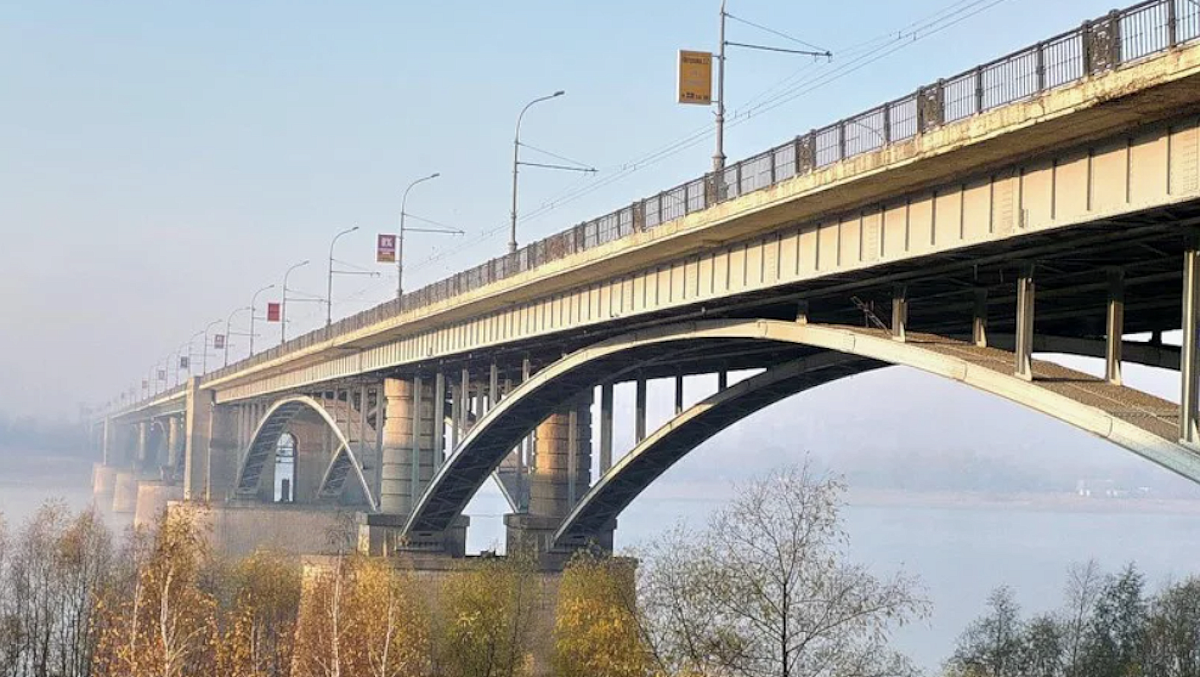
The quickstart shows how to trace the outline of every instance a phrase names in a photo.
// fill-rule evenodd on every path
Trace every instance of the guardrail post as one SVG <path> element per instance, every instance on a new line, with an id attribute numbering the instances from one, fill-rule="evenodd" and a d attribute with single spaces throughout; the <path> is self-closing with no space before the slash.
<path id="1" fill-rule="evenodd" d="M 634 232 L 640 232 L 645 230 L 645 201 L 636 201 L 631 206 L 631 225 Z M 618 232 L 619 230 L 619 222 L 618 224 Z"/>
<path id="2" fill-rule="evenodd" d="M 1115 68 L 1122 63 L 1122 46 L 1120 13 L 1116 10 L 1112 10 L 1108 16 L 1108 37 L 1109 41 L 1108 68 Z"/>
<path id="3" fill-rule="evenodd" d="M 883 146 L 890 145 L 892 136 L 891 131 L 891 103 L 883 105 L 882 110 L 882 136 Z"/>
<path id="4" fill-rule="evenodd" d="M 1166 0 L 1167 14 L 1168 47 L 1172 48 L 1176 47 L 1178 43 L 1177 30 L 1178 22 L 1176 5 L 1175 0 Z"/>
<path id="5" fill-rule="evenodd" d="M 840 161 L 846 159 L 847 155 L 846 122 L 843 121 L 837 124 L 838 142 L 838 160 Z"/>
<path id="6" fill-rule="evenodd" d="M 984 112 L 984 93 L 983 74 L 984 72 L 982 67 L 977 67 L 974 74 L 975 82 L 975 113 L 978 114 Z"/>
<path id="7" fill-rule="evenodd" d="M 1083 22 L 1080 30 L 1081 36 L 1081 58 L 1083 59 L 1082 70 L 1085 76 L 1089 76 L 1093 73 L 1094 65 L 1092 42 L 1092 23 L 1089 19 Z"/>
<path id="8" fill-rule="evenodd" d="M 1044 92 L 1046 88 L 1045 53 L 1046 42 L 1036 44 L 1035 50 L 1036 74 L 1037 92 Z"/>

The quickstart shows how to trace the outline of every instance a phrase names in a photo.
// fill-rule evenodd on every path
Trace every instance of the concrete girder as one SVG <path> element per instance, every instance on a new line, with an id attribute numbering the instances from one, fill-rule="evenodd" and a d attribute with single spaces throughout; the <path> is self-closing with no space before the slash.
<path id="1" fill-rule="evenodd" d="M 244 495 L 256 492 L 264 465 L 274 457 L 276 446 L 288 423 L 296 416 L 306 410 L 317 414 L 333 432 L 337 446 L 323 475 L 318 492 L 318 496 L 328 496 L 332 490 L 331 483 L 336 483 L 339 491 L 347 477 L 353 475 L 360 484 L 363 493 L 372 510 L 377 509 L 377 503 L 362 472 L 361 464 L 354 455 L 350 441 L 333 416 L 318 400 L 307 396 L 294 396 L 277 401 L 267 411 L 256 427 L 239 467 L 235 487 L 235 493 Z"/>
<path id="2" fill-rule="evenodd" d="M 678 344 L 748 340 L 796 344 L 908 367 L 951 379 L 1037 410 L 1121 446 L 1194 481 L 1200 482 L 1200 455 L 1179 444 L 1177 433 L 1179 408 L 1172 403 L 1047 362 L 1031 360 L 1029 379 L 1013 374 L 1013 353 L 926 334 L 909 333 L 904 343 L 893 340 L 887 331 L 768 320 L 716 320 L 666 325 L 605 340 L 551 364 L 522 385 L 479 421 L 437 474 L 405 526 L 405 534 L 435 533 L 447 528 L 511 447 L 562 400 L 613 378 L 613 368 L 619 358 L 631 363 L 657 353 L 678 354 Z"/>

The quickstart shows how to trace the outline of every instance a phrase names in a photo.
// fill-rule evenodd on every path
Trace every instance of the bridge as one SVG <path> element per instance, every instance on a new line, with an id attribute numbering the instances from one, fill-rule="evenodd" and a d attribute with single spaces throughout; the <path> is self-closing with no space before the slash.
<path id="1" fill-rule="evenodd" d="M 104 451 L 95 490 L 131 511 L 138 495 L 199 501 L 256 523 L 270 507 L 316 514 L 356 513 L 362 549 L 378 554 L 404 550 L 463 555 L 466 503 L 491 477 L 509 500 L 508 547 L 536 547 L 549 558 L 589 544 L 610 548 L 618 515 L 656 478 L 715 433 L 790 395 L 872 369 L 901 365 L 953 380 L 1066 422 L 1192 480 L 1200 481 L 1200 405 L 1196 394 L 1200 319 L 1200 7 L 1190 1 L 1153 0 L 1116 12 L 765 151 L 303 336 L 144 400 L 112 409 L 96 419 L 96 444 Z M 1121 366 L 1129 361 L 1180 371 L 1180 405 L 1124 385 Z M 635 383 L 634 448 L 614 449 L 614 386 Z M 655 431 L 646 428 L 648 381 L 674 383 L 674 416 Z M 1097 378 L 1036 358 L 1044 352 L 1102 357 L 1106 373 Z M 716 373 L 716 391 L 693 406 L 684 407 L 684 378 Z M 280 455 L 291 459 L 287 490 L 276 489 Z M 1182 346 L 1163 345 L 1162 333 L 1182 329 Z M 728 374 L 749 370 L 755 375 L 731 384 Z"/>

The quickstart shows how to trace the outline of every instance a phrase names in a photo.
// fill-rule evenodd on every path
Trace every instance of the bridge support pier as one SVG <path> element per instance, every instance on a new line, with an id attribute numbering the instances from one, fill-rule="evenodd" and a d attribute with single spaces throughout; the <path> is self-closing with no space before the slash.
<path id="1" fill-rule="evenodd" d="M 137 424 L 136 455 L 136 467 L 140 469 L 144 469 L 149 459 L 151 440 L 151 421 L 142 421 Z"/>
<path id="2" fill-rule="evenodd" d="M 987 331 L 988 317 L 988 290 L 985 288 L 977 288 L 974 292 L 974 302 L 972 328 L 972 342 L 979 347 L 987 347 L 988 343 Z"/>
<path id="3" fill-rule="evenodd" d="M 177 416 L 173 416 L 168 419 L 167 428 L 167 445 L 165 479 L 173 484 L 178 478 L 180 466 L 180 458 L 183 447 L 183 420 Z"/>
<path id="4" fill-rule="evenodd" d="M 1182 442 L 1191 445 L 1200 445 L 1200 416 L 1197 399 L 1198 381 L 1198 343 L 1200 328 L 1200 234 L 1193 232 L 1189 236 L 1184 254 L 1182 302 L 1182 340 L 1180 361 L 1181 381 L 1180 422 L 1180 438 Z"/>
<path id="5" fill-rule="evenodd" d="M 227 488 L 232 486 L 237 471 L 236 418 L 232 407 L 216 405 L 213 391 L 199 388 L 199 378 L 191 377 L 187 384 L 185 404 L 183 482 L 185 500 L 196 501 L 224 500 Z"/>
<path id="6" fill-rule="evenodd" d="M 1108 382 L 1114 385 L 1122 385 L 1122 356 L 1125 296 L 1124 289 L 1124 271 L 1116 268 L 1108 272 L 1108 297 L 1106 319 L 1106 347 L 1105 356 L 1106 364 L 1105 377 Z"/>
<path id="7" fill-rule="evenodd" d="M 589 389 L 543 421 L 537 428 L 535 466 L 531 479 L 529 513 L 505 515 L 508 553 L 528 548 L 540 553 L 546 552 L 560 523 L 590 487 L 591 467 L 591 408 L 593 397 Z M 596 534 L 594 540 L 598 546 L 612 549 L 612 529 L 604 533 Z M 611 425 L 611 401 L 607 402 L 602 388 L 602 413 L 607 403 L 609 426 Z M 638 389 L 644 392 L 644 385 Z"/>
<path id="8" fill-rule="evenodd" d="M 1034 277 L 1034 268 L 1032 264 L 1027 264 L 1022 266 L 1017 282 L 1017 297 L 1015 351 L 1015 373 L 1018 377 L 1028 380 L 1032 380 L 1032 364 L 1034 325 L 1035 288 Z"/>
<path id="9" fill-rule="evenodd" d="M 907 285 L 897 284 L 893 290 L 891 333 L 893 339 L 902 342 L 906 341 L 906 329 L 908 314 Z"/>

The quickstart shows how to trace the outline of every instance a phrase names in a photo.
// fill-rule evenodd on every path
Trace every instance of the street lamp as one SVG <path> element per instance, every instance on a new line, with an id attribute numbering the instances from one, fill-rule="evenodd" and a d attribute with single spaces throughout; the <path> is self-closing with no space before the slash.
<path id="1" fill-rule="evenodd" d="M 252 297 L 252 301 L 250 305 L 251 316 L 250 320 L 249 339 L 249 354 L 251 357 L 254 353 L 255 324 L 256 306 L 258 296 L 263 292 L 267 291 L 274 288 L 275 284 L 270 284 L 256 291 Z"/>
<path id="2" fill-rule="evenodd" d="M 207 374 L 207 360 L 209 344 L 209 330 L 214 326 L 221 324 L 221 320 L 217 319 L 207 325 L 203 331 L 204 339 L 202 359 L 202 365 L 201 376 Z"/>
<path id="3" fill-rule="evenodd" d="M 397 240 L 397 257 L 398 267 L 397 300 L 401 300 L 403 293 L 403 247 L 405 228 L 406 204 L 408 195 L 413 187 L 423 182 L 431 180 L 440 176 L 440 173 L 435 173 L 416 180 L 410 183 L 403 194 L 399 225 L 399 232 Z"/>
<path id="4" fill-rule="evenodd" d="M 564 95 L 565 90 L 558 90 L 552 94 L 537 98 L 525 105 L 518 117 L 514 139 L 512 195 L 512 202 L 509 249 L 510 254 L 516 253 L 517 249 L 516 230 L 517 222 L 518 168 L 519 164 L 520 130 L 523 117 L 529 108 L 538 103 Z"/>
<path id="5" fill-rule="evenodd" d="M 230 340 L 230 327 L 232 319 L 238 312 L 245 310 L 250 310 L 253 316 L 253 310 L 251 306 L 237 308 L 232 311 L 225 322 L 225 331 L 223 363 L 224 368 L 228 366 L 228 356 Z"/>
<path id="6" fill-rule="evenodd" d="M 283 285 L 280 312 L 281 336 L 281 346 L 286 340 L 286 310 L 288 285 L 288 277 L 293 270 L 307 265 L 311 262 L 307 259 L 290 267 L 285 273 L 283 280 Z"/>
<path id="7" fill-rule="evenodd" d="M 333 267 L 334 261 L 333 257 L 334 247 L 339 238 L 347 234 L 357 231 L 359 227 L 355 226 L 337 233 L 332 240 L 329 248 L 327 288 L 326 307 L 327 305 L 327 327 L 331 325 L 332 309 L 332 295 Z"/>

